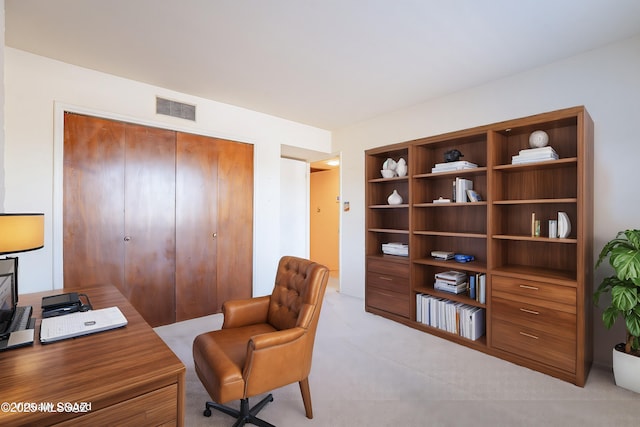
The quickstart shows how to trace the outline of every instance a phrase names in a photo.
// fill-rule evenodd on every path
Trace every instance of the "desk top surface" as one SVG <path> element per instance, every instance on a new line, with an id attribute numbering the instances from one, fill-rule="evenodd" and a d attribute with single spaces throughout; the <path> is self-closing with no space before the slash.
<path id="1" fill-rule="evenodd" d="M 99 286 L 72 290 L 88 295 L 94 309 L 118 306 L 128 321 L 128 325 L 123 328 L 44 345 L 39 342 L 42 297 L 67 292 L 63 289 L 19 296 L 19 305 L 33 305 L 33 315 L 36 319 L 34 345 L 0 352 L 0 392 L 3 402 L 8 402 L 18 408 L 14 403 L 26 402 L 30 403 L 67 402 L 73 403 L 90 402 L 92 412 L 116 403 L 176 382 L 176 378 L 184 377 L 185 366 L 114 286 Z M 41 419 L 43 414 L 27 414 L 24 410 L 12 412 L 0 410 L 0 423 Z M 56 421 L 74 416 L 74 414 L 56 414 Z"/>

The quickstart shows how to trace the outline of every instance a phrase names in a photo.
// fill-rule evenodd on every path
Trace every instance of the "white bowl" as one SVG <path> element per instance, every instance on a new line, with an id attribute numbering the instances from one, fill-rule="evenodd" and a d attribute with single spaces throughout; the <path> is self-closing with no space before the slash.
<path id="1" fill-rule="evenodd" d="M 386 178 L 390 178 L 394 177 L 395 173 L 393 170 L 384 169 L 380 171 L 383 177 Z"/>

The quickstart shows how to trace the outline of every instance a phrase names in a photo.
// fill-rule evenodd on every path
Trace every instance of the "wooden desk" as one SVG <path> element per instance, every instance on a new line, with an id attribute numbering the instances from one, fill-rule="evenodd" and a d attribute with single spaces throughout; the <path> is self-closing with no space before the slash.
<path id="1" fill-rule="evenodd" d="M 64 293 L 60 290 L 19 296 L 19 305 L 32 305 L 36 320 L 34 345 L 0 352 L 0 425 L 71 425 L 75 426 L 118 425 L 146 426 L 151 425 L 184 425 L 185 366 L 115 287 L 102 286 L 72 291 L 88 294 L 94 309 L 118 306 L 128 320 L 128 325 L 123 328 L 44 345 L 39 342 L 42 296 Z"/>

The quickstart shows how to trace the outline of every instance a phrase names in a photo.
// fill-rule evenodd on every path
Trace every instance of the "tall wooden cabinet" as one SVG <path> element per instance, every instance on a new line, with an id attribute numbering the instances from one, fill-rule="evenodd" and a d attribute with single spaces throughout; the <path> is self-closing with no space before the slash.
<path id="1" fill-rule="evenodd" d="M 226 298 L 233 296 L 250 297 L 252 281 L 252 225 L 253 151 L 250 145 L 76 114 L 66 113 L 65 118 L 63 220 L 64 286 L 71 288 L 97 284 L 115 284 L 152 327 L 217 312 Z"/>
<path id="2" fill-rule="evenodd" d="M 593 123 L 584 107 L 576 107 L 369 150 L 365 153 L 367 198 L 366 239 L 367 271 L 366 310 L 470 347 L 583 386 L 592 360 L 591 304 L 593 260 Z M 425 295 L 484 310 L 484 335 L 476 340 L 465 339 L 459 334 L 423 324 L 416 310 L 419 295 Z M 434 275 L 449 270 L 461 271 L 470 276 L 486 278 L 485 300 L 472 299 L 468 293 L 452 294 L 434 289 Z M 512 157 L 529 148 L 529 136 L 535 130 L 543 130 L 549 137 L 549 144 L 557 153 L 559 159 L 513 164 Z M 438 198 L 451 199 L 455 178 L 469 179 L 482 201 L 439 203 Z M 444 161 L 444 153 L 455 148 L 464 154 L 463 159 L 478 166 L 469 169 L 433 172 L 432 167 Z M 382 178 L 379 172 L 385 159 L 406 156 L 409 166 L 408 178 Z M 566 212 L 572 225 L 567 237 L 549 237 L 548 220 L 558 218 L 558 212 Z M 409 243 L 409 257 L 382 255 L 381 244 L 393 241 Z M 438 260 L 430 255 L 435 250 L 474 255 L 474 260 L 466 263 Z M 402 205 L 389 206 L 384 198 L 395 189 L 406 196 Z M 541 221 L 539 236 L 532 229 L 532 214 Z"/>

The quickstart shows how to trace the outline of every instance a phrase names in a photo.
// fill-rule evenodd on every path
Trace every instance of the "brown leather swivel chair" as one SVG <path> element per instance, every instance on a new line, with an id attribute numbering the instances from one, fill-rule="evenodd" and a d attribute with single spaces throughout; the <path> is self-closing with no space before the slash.
<path id="1" fill-rule="evenodd" d="M 263 426 L 272 426 L 255 415 L 274 398 L 269 394 L 249 410 L 249 398 L 295 382 L 299 382 L 307 418 L 313 418 L 308 378 L 310 372 L 314 342 L 320 311 L 329 276 L 328 267 L 300 258 L 285 256 L 279 262 L 274 288 L 271 295 L 251 299 L 228 301 L 223 304 L 224 319 L 222 329 L 202 334 L 196 337 L 193 344 L 193 354 L 196 373 L 214 402 L 207 402 L 204 415 L 210 417 L 212 407 L 237 418 L 235 426 L 241 426 L 247 423 Z M 240 411 L 222 404 L 240 399 Z"/>

